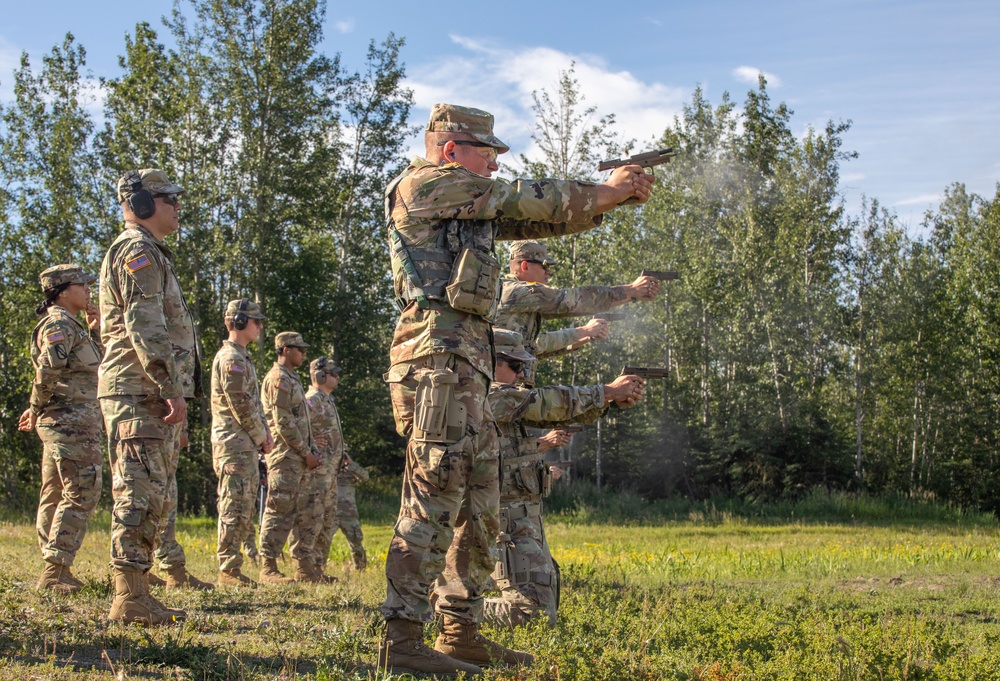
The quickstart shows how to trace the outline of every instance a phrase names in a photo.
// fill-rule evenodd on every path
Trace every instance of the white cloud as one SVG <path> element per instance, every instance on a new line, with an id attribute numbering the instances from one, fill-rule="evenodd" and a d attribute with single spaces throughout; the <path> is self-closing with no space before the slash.
<path id="1" fill-rule="evenodd" d="M 0 102 L 8 102 L 13 99 L 13 83 L 14 79 L 13 72 L 20 66 L 21 51 L 11 44 L 4 38 L 0 35 Z"/>
<path id="2" fill-rule="evenodd" d="M 893 206 L 905 206 L 924 205 L 929 206 L 933 204 L 935 205 L 939 203 L 943 197 L 941 193 L 927 193 L 894 202 Z"/>
<path id="3" fill-rule="evenodd" d="M 592 120 L 595 124 L 602 116 L 614 113 L 617 121 L 616 128 L 623 139 L 635 139 L 640 149 L 657 139 L 680 112 L 689 94 L 687 89 L 658 82 L 644 82 L 626 70 L 613 70 L 603 58 L 584 53 L 571 54 L 547 47 L 510 48 L 465 36 L 453 35 L 450 40 L 465 53 L 443 55 L 431 61 L 410 65 L 406 85 L 413 89 L 416 108 L 426 115 L 434 103 L 448 101 L 485 109 L 495 114 L 497 135 L 513 147 L 514 154 L 524 153 L 530 157 L 534 152 L 530 138 L 534 123 L 532 92 L 544 90 L 555 92 L 561 74 L 575 64 L 575 76 L 584 99 L 581 108 L 597 107 Z M 416 138 L 411 148 L 418 154 L 423 150 Z M 413 119 L 420 121 L 422 117 L 418 112 Z"/>
<path id="4" fill-rule="evenodd" d="M 342 34 L 347 34 L 353 32 L 355 28 L 355 21 L 352 17 L 347 19 L 339 20 L 334 22 L 335 29 Z"/>
<path id="5" fill-rule="evenodd" d="M 763 74 L 767 81 L 769 87 L 781 87 L 782 81 L 777 75 L 752 66 L 742 65 L 733 70 L 733 76 L 739 81 L 755 85 L 758 83 L 758 75 Z"/>

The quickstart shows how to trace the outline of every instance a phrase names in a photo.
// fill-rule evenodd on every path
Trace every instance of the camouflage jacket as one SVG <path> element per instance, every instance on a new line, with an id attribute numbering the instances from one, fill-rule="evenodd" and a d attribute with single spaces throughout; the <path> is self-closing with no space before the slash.
<path id="1" fill-rule="evenodd" d="M 540 358 L 566 349 L 580 340 L 580 334 L 574 328 L 542 334 L 541 330 L 543 319 L 586 315 L 607 311 L 615 303 L 627 298 L 626 288 L 618 286 L 587 286 L 572 288 L 557 288 L 534 282 L 523 282 L 510 273 L 503 277 L 502 293 L 495 326 L 519 332 L 523 336 L 526 349 Z"/>
<path id="2" fill-rule="evenodd" d="M 480 176 L 454 163 L 437 166 L 415 157 L 406 170 L 389 185 L 386 194 L 386 215 L 395 295 L 402 309 L 390 350 L 390 366 L 435 353 L 454 353 L 468 360 L 477 369 L 492 378 L 492 352 L 489 320 L 482 316 L 458 311 L 449 305 L 445 292 L 458 254 L 468 248 L 500 269 L 495 253 L 495 241 L 555 237 L 584 231 L 600 224 L 601 216 L 596 214 L 597 188 L 587 183 L 555 180 L 519 180 L 512 182 Z M 426 300 L 414 299 L 410 293 L 412 280 L 418 280 Z M 496 301 L 500 290 L 484 291 L 484 297 Z M 404 260 L 404 254 L 412 260 L 409 266 Z"/>
<path id="3" fill-rule="evenodd" d="M 267 439 L 268 428 L 261 400 L 257 376 L 249 350 L 226 339 L 213 360 L 211 379 L 211 410 L 212 416 L 211 443 L 221 445 L 231 452 L 258 451 Z"/>
<path id="4" fill-rule="evenodd" d="M 345 457 L 339 473 L 337 477 L 338 486 L 351 487 L 367 482 L 370 476 L 366 469 L 361 466 L 345 453 Z"/>
<path id="5" fill-rule="evenodd" d="M 540 494 L 537 477 L 524 473 L 524 469 L 539 465 L 543 453 L 538 451 L 537 438 L 527 436 L 526 427 L 550 428 L 575 423 L 593 423 L 607 411 L 603 385 L 581 386 L 550 386 L 531 388 L 515 385 L 495 383 L 490 386 L 488 397 L 500 434 L 501 500 L 506 501 L 525 495 L 532 496 Z"/>
<path id="6" fill-rule="evenodd" d="M 101 335 L 106 351 L 99 373 L 98 396 L 127 395 L 158 396 L 164 399 L 201 397 L 203 393 L 198 340 L 193 317 L 188 308 L 172 265 L 172 252 L 166 244 L 152 236 L 146 228 L 134 223 L 126 223 L 126 227 L 109 249 L 101 265 L 100 284 Z"/>
<path id="7" fill-rule="evenodd" d="M 30 352 L 36 371 L 29 402 L 32 412 L 39 416 L 38 423 L 45 425 L 71 424 L 76 425 L 94 425 L 98 430 L 102 424 L 84 423 L 94 417 L 92 407 L 97 406 L 97 373 L 103 353 L 103 346 L 86 327 L 66 309 L 53 304 L 32 332 Z"/>
<path id="8" fill-rule="evenodd" d="M 316 450 L 311 431 L 309 409 L 298 374 L 294 371 L 286 368 L 276 362 L 264 377 L 261 388 L 261 397 L 269 429 L 275 441 L 274 449 L 265 457 L 269 465 L 286 457 L 304 459 L 307 453 Z"/>
<path id="9" fill-rule="evenodd" d="M 328 395 L 315 388 L 311 388 L 306 394 L 306 399 L 309 407 L 310 425 L 316 447 L 323 459 L 321 468 L 325 471 L 335 474 L 339 470 L 343 455 L 343 437 L 339 415 L 332 395 Z"/>

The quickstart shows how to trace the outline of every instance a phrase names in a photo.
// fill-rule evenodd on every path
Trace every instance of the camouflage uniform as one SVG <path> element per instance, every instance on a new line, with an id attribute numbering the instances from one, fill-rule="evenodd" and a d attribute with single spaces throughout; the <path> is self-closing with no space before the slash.
<path id="1" fill-rule="evenodd" d="M 366 482 L 369 478 L 368 472 L 345 453 L 344 463 L 337 477 L 338 490 L 337 495 L 336 521 L 331 538 L 338 528 L 342 531 L 349 545 L 355 569 L 361 571 L 367 569 L 367 558 L 363 543 L 363 535 L 356 503 L 356 485 Z"/>
<path id="2" fill-rule="evenodd" d="M 546 319 L 578 316 L 608 311 L 614 304 L 627 299 L 627 292 L 624 286 L 587 286 L 572 288 L 557 288 L 534 282 L 523 282 L 510 273 L 503 277 L 502 294 L 495 326 L 518 332 L 523 336 L 526 349 L 539 358 L 573 349 L 573 345 L 581 340 L 579 332 L 572 328 L 546 333 L 541 333 L 542 321 Z M 516 244 L 512 247 L 511 260 L 537 260 L 546 264 L 556 262 L 547 256 L 547 249 L 544 244 L 529 241 Z M 530 363 L 525 372 L 525 382 L 530 385 L 534 383 L 535 363 Z"/>
<path id="3" fill-rule="evenodd" d="M 508 538 L 493 576 L 502 593 L 501 597 L 486 599 L 486 621 L 498 626 L 518 626 L 537 616 L 546 615 L 551 625 L 555 624 L 558 599 L 558 575 L 545 536 L 542 521 L 542 498 L 548 494 L 550 483 L 549 468 L 537 446 L 537 439 L 528 435 L 526 426 L 547 427 L 595 421 L 606 412 L 604 386 L 551 386 L 535 388 L 495 383 L 491 386 L 488 399 L 500 430 L 501 499 L 500 504 L 501 529 Z"/>
<path id="4" fill-rule="evenodd" d="M 252 532 L 252 520 L 256 495 L 259 484 L 258 455 L 268 436 L 267 424 L 260 397 L 257 376 L 249 351 L 240 344 L 225 340 L 213 360 L 211 382 L 211 393 L 213 468 L 218 478 L 218 556 L 221 572 L 240 569 L 244 561 L 240 546 Z M 241 311 L 251 318 L 265 319 L 254 302 L 249 304 L 254 308 Z"/>
<path id="5" fill-rule="evenodd" d="M 381 611 L 388 620 L 430 621 L 432 614 L 429 592 L 448 562 L 456 576 L 438 587 L 437 611 L 458 622 L 477 623 L 482 619 L 482 595 L 494 563 L 494 548 L 499 529 L 497 516 L 499 492 L 496 431 L 486 396 L 493 369 L 491 325 L 499 296 L 500 267 L 495 252 L 495 240 L 563 236 L 598 226 L 597 187 L 574 181 L 489 179 L 452 162 L 439 166 L 417 157 L 386 189 L 386 215 L 395 295 L 401 310 L 390 351 L 389 384 L 397 430 L 408 442 L 400 511 L 386 559 L 387 595 Z M 433 114 L 429 130 L 467 132 L 483 142 L 504 151 L 508 148 L 493 137 L 491 115 L 488 135 L 470 133 L 461 122 L 447 122 Z"/>
<path id="6" fill-rule="evenodd" d="M 261 388 L 261 396 L 268 426 L 275 442 L 274 449 L 266 455 L 268 492 L 260 534 L 260 552 L 262 559 L 274 560 L 280 555 L 294 525 L 298 528 L 290 544 L 290 554 L 298 561 L 310 561 L 315 539 L 314 523 L 304 515 L 313 511 L 299 503 L 300 491 L 308 484 L 311 473 L 307 468 L 305 457 L 308 452 L 317 453 L 310 426 L 309 408 L 298 373 L 276 362 L 265 376 Z M 287 344 L 306 347 L 301 341 Z"/>
<path id="7" fill-rule="evenodd" d="M 45 562 L 71 567 L 85 535 L 88 521 L 100 498 L 102 484 L 101 423 L 100 409 L 97 399 L 97 371 L 104 351 L 100 341 L 65 308 L 53 303 L 32 332 L 30 353 L 37 372 L 30 395 L 30 410 L 37 417 L 36 430 L 43 446 L 42 480 L 36 524 L 40 548 Z M 97 278 L 82 273 L 76 265 L 64 265 L 48 269 L 40 275 L 43 289 L 52 289 L 66 283 L 92 284 Z"/>
<path id="8" fill-rule="evenodd" d="M 101 332 L 106 352 L 100 368 L 98 393 L 108 434 L 113 486 L 114 508 L 111 524 L 113 567 L 123 571 L 147 571 L 152 565 L 153 552 L 167 529 L 167 520 L 176 514 L 176 473 L 182 424 L 167 424 L 163 419 L 170 411 L 165 400 L 180 397 L 191 399 L 202 396 L 199 348 L 195 326 L 172 265 L 173 256 L 170 248 L 138 223 L 126 222 L 126 227 L 111 246 L 102 263 L 100 281 Z M 139 171 L 145 189 L 152 189 L 151 180 L 158 183 L 157 191 L 179 193 L 185 190 L 172 184 L 159 171 Z M 184 552 L 168 532 L 171 549 L 158 555 L 171 566 L 184 565 Z M 120 180 L 119 199 L 123 198 Z"/>
<path id="9" fill-rule="evenodd" d="M 328 560 L 330 548 L 337 525 L 338 488 L 336 483 L 337 473 L 341 468 L 344 452 L 343 435 L 338 411 L 333 397 L 316 388 L 311 388 L 306 396 L 310 406 L 310 422 L 316 446 L 322 456 L 322 464 L 312 471 L 308 494 L 307 511 L 312 510 L 313 531 L 316 537 L 313 553 L 314 564 L 322 571 Z M 311 372 L 321 363 L 329 361 L 327 373 L 339 371 L 327 358 L 321 357 L 311 363 Z"/>

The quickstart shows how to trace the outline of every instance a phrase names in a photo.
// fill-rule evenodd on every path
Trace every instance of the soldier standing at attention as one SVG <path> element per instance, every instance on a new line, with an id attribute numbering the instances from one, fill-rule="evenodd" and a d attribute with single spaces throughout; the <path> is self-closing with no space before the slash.
<path id="1" fill-rule="evenodd" d="M 367 558 L 363 543 L 363 535 L 356 503 L 356 486 L 365 482 L 370 478 L 368 472 L 351 458 L 345 451 L 343 462 L 337 478 L 338 488 L 335 533 L 338 528 L 342 531 L 350 547 L 354 568 L 359 571 L 367 569 Z"/>
<path id="2" fill-rule="evenodd" d="M 516 627 L 538 616 L 546 616 L 550 625 L 555 626 L 559 591 L 558 570 L 552 558 L 542 524 L 542 500 L 550 491 L 551 480 L 548 466 L 541 453 L 551 447 L 564 445 L 569 441 L 570 432 L 554 430 L 538 438 L 528 436 L 525 425 L 537 428 L 592 422 L 603 416 L 612 402 L 624 407 L 632 406 L 642 399 L 644 380 L 636 376 L 620 376 L 608 385 L 527 387 L 516 385 L 523 376 L 526 364 L 534 359 L 524 348 L 521 335 L 513 331 L 494 329 L 497 364 L 488 399 L 500 432 L 500 529 L 510 540 L 501 547 L 501 558 L 493 575 L 502 597 L 486 599 L 486 621 L 497 626 Z"/>
<path id="3" fill-rule="evenodd" d="M 173 254 L 163 239 L 179 229 L 180 195 L 186 190 L 171 182 L 162 170 L 131 170 L 118 180 L 117 196 L 122 208 L 126 226 L 105 254 L 100 273 L 100 304 L 102 340 L 106 350 L 99 372 L 98 394 L 109 440 L 114 506 L 111 522 L 111 557 L 115 594 L 108 618 L 128 623 L 164 624 L 186 618 L 184 611 L 169 609 L 149 594 L 146 576 L 169 515 L 169 495 L 176 485 L 175 476 L 181 435 L 187 415 L 187 400 L 202 396 L 199 350 L 195 326 L 172 265 Z"/>
<path id="4" fill-rule="evenodd" d="M 547 285 L 551 269 L 557 262 L 548 255 L 547 245 L 537 241 L 519 241 L 511 246 L 509 272 L 503 278 L 501 299 L 495 326 L 521 333 L 526 350 L 539 358 L 562 351 L 575 350 L 591 340 L 601 340 L 608 337 L 608 322 L 598 319 L 591 320 L 584 326 L 541 334 L 542 321 L 546 319 L 600 313 L 630 302 L 655 299 L 661 285 L 655 277 L 640 276 L 632 284 L 613 286 L 586 286 L 571 288 L 555 288 Z M 527 364 L 525 381 L 530 385 L 534 383 L 535 362 Z"/>
<path id="5" fill-rule="evenodd" d="M 261 528 L 260 545 L 261 566 L 260 579 L 261 583 L 285 583 L 295 581 L 281 573 L 277 567 L 277 560 L 300 512 L 299 493 L 308 482 L 309 473 L 322 462 L 312 437 L 308 404 L 296 369 L 305 361 L 307 344 L 297 332 L 281 332 L 274 338 L 278 359 L 265 376 L 261 388 L 261 397 L 269 429 L 274 439 L 274 449 L 266 455 L 268 491 Z M 315 537 L 308 532 L 292 539 L 290 553 L 297 563 L 296 576 L 303 578 L 310 574 L 311 557 Z"/>
<path id="6" fill-rule="evenodd" d="M 67 264 L 48 268 L 40 274 L 40 281 L 45 300 L 35 310 L 42 317 L 32 333 L 30 352 L 36 371 L 28 407 L 19 418 L 19 430 L 28 431 L 35 429 L 42 444 L 42 482 L 36 520 L 36 526 L 44 567 L 36 587 L 64 593 L 76 593 L 84 584 L 72 575 L 71 568 L 86 533 L 88 521 L 100 498 L 102 484 L 101 419 L 97 395 L 97 371 L 104 351 L 98 336 L 100 320 L 97 307 L 90 302 L 90 287 L 97 277 L 84 273 L 77 265 Z M 77 317 L 81 311 L 86 313 L 87 327 L 82 326 Z"/>
<path id="7" fill-rule="evenodd" d="M 390 351 L 389 386 L 398 433 L 408 438 L 400 511 L 386 561 L 387 593 L 381 610 L 388 623 L 379 652 L 379 665 L 397 673 L 476 673 L 491 663 L 530 665 L 533 656 L 504 648 L 478 633 L 483 614 L 483 593 L 494 565 L 492 554 L 499 532 L 498 440 L 486 397 L 493 370 L 491 327 L 498 303 L 501 268 L 495 252 L 495 240 L 563 236 L 599 226 L 602 214 L 634 196 L 640 202 L 647 200 L 654 180 L 638 166 L 618 167 L 603 184 L 553 180 L 493 180 L 497 155 L 510 149 L 493 134 L 493 116 L 485 111 L 446 104 L 434 105 L 425 134 L 426 159 L 416 157 L 385 191 L 387 226 L 395 294 L 401 312 Z M 451 576 L 437 589 L 437 608 L 444 626 L 432 650 L 424 644 L 422 625 L 433 617 L 429 591 L 447 567 Z"/>
<path id="8" fill-rule="evenodd" d="M 244 298 L 229 302 L 225 311 L 224 322 L 229 334 L 212 362 L 211 393 L 213 468 L 218 478 L 218 554 L 220 572 L 217 584 L 257 586 L 255 582 L 241 572 L 243 557 L 240 547 L 253 530 L 252 519 L 259 480 L 258 455 L 273 450 L 274 442 L 269 431 L 260 397 L 257 375 L 247 345 L 258 340 L 265 320 L 258 304 Z"/>
<path id="9" fill-rule="evenodd" d="M 313 473 L 315 507 L 317 511 L 313 557 L 314 578 L 328 583 L 336 580 L 326 575 L 325 571 L 337 519 L 337 474 L 341 467 L 344 454 L 344 442 L 340 419 L 332 393 L 339 386 L 340 368 L 329 357 L 321 356 L 310 364 L 311 387 L 306 396 L 309 401 L 312 428 L 317 447 L 322 456 L 322 463 Z"/>

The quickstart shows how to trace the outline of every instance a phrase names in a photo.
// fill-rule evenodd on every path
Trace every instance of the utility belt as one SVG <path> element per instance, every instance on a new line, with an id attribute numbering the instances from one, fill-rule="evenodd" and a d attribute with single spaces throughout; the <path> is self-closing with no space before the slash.
<path id="1" fill-rule="evenodd" d="M 507 496 L 544 498 L 550 496 L 552 485 L 552 478 L 549 465 L 544 461 L 542 453 L 535 451 L 530 454 L 513 457 L 501 457 L 501 496 Z"/>

